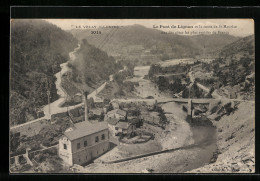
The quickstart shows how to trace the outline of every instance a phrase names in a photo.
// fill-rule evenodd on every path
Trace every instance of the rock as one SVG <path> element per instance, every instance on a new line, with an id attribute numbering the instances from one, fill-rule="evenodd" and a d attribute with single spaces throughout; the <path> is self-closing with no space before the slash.
<path id="1" fill-rule="evenodd" d="M 232 172 L 239 172 L 240 171 L 240 167 L 236 164 L 234 165 L 232 165 L 231 168 Z"/>

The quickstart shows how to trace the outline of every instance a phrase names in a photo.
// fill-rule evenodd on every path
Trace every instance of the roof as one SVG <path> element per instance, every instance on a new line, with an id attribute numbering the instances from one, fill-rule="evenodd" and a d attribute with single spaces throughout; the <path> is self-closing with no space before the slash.
<path id="1" fill-rule="evenodd" d="M 96 115 L 101 115 L 103 111 L 102 109 L 93 109 L 89 111 Z"/>
<path id="2" fill-rule="evenodd" d="M 130 117 L 129 119 L 128 117 L 128 122 L 132 124 L 140 123 L 139 122 L 139 118 L 135 117 Z"/>
<path id="3" fill-rule="evenodd" d="M 126 122 L 118 122 L 116 125 L 116 127 L 123 128 L 123 129 L 127 129 L 128 127 L 128 123 Z"/>
<path id="4" fill-rule="evenodd" d="M 119 109 L 115 109 L 113 110 L 108 112 L 107 115 L 112 114 L 118 114 L 124 116 L 126 116 L 126 111 Z"/>
<path id="5" fill-rule="evenodd" d="M 78 129 L 84 127 L 86 128 L 87 127 L 91 126 L 91 123 L 88 121 L 84 121 L 74 124 L 75 128 Z"/>
<path id="6" fill-rule="evenodd" d="M 116 125 L 119 121 L 119 120 L 115 118 L 110 118 L 112 119 L 107 119 L 107 122 L 111 125 Z"/>
<path id="7" fill-rule="evenodd" d="M 65 132 L 64 134 L 70 141 L 75 140 L 82 137 L 93 134 L 94 133 L 107 129 L 108 129 L 108 126 L 106 122 L 100 122 L 93 124 L 92 124 L 87 121 L 83 121 L 83 122 L 78 123 L 74 125 L 76 129 L 73 130 L 69 132 Z"/>
<path id="8" fill-rule="evenodd" d="M 82 96 L 82 94 L 81 93 L 77 93 L 73 96 Z"/>

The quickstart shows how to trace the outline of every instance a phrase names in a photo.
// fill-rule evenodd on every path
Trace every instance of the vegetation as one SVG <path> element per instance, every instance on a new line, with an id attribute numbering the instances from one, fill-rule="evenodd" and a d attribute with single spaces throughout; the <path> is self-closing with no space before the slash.
<path id="1" fill-rule="evenodd" d="M 160 106 L 156 105 L 155 106 L 154 111 L 159 113 L 160 121 L 159 123 L 164 130 L 166 126 L 167 123 L 168 125 L 169 121 L 168 121 L 166 116 L 165 115 L 164 111 Z"/>
<path id="2" fill-rule="evenodd" d="M 71 61 L 70 66 L 72 69 L 72 73 L 70 76 L 70 80 L 72 80 L 77 83 L 85 84 L 88 86 L 92 87 L 98 83 L 102 81 L 107 80 L 109 79 L 109 75 L 111 75 L 115 72 L 116 72 L 121 68 L 119 64 L 116 63 L 113 57 L 107 55 L 107 53 L 91 45 L 87 42 L 88 41 L 84 39 L 81 41 L 81 45 L 80 49 L 76 52 L 76 58 L 72 63 Z"/>
<path id="3" fill-rule="evenodd" d="M 56 73 L 60 70 L 59 64 L 60 64 L 69 60 L 68 53 L 74 49 L 77 44 L 77 40 L 70 34 L 53 25 L 42 20 L 13 20 L 11 23 L 11 62 L 10 66 L 11 70 L 10 75 L 11 76 L 10 83 L 11 88 L 10 93 L 10 121 L 11 125 L 20 124 L 32 119 L 38 118 L 36 112 L 40 106 L 47 104 L 48 99 L 47 96 L 47 90 L 50 90 L 50 100 L 53 101 L 58 98 L 56 91 L 55 82 L 56 79 L 54 75 Z"/>
<path id="4" fill-rule="evenodd" d="M 126 26 L 113 29 L 101 28 L 97 30 L 102 32 L 97 40 L 96 35 L 90 34 L 90 30 L 71 30 L 71 33 L 79 40 L 83 39 L 87 39 L 89 43 L 105 51 L 110 55 L 114 56 L 119 61 L 126 58 L 132 61 L 136 61 L 136 65 L 149 65 L 158 62 L 159 59 L 163 61 L 168 59 L 188 57 L 194 57 L 203 53 L 204 47 L 208 50 L 214 51 L 220 49 L 224 46 L 228 44 L 237 40 L 239 38 L 229 35 L 212 35 L 186 36 L 182 36 L 171 34 L 162 34 L 160 30 L 149 28 L 139 25 L 133 25 L 131 26 Z"/>
<path id="5" fill-rule="evenodd" d="M 223 87 L 237 87 L 233 92 L 243 94 L 245 97 L 243 98 L 249 99 L 254 98 L 255 82 L 255 78 L 254 74 L 255 70 L 254 43 L 254 36 L 248 36 L 237 41 L 225 47 L 219 54 L 220 57 L 216 59 L 210 64 L 202 64 L 202 69 L 207 72 L 213 70 L 213 76 L 217 78 L 215 79 L 205 81 L 205 84 L 216 89 Z M 229 90 L 229 93 L 232 93 L 233 90 Z M 245 96 L 247 95 L 250 97 Z"/>

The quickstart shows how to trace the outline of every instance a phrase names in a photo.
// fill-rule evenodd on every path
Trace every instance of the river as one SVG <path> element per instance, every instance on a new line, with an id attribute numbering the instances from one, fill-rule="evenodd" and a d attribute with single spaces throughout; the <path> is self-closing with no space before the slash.
<path id="1" fill-rule="evenodd" d="M 155 169 L 155 172 L 162 173 L 176 173 L 176 172 L 180 173 L 188 171 L 205 165 L 209 163 L 213 155 L 217 148 L 216 143 L 217 142 L 216 135 L 216 128 L 215 128 L 209 124 L 202 124 L 204 125 L 192 123 L 185 121 L 184 124 L 188 124 L 192 134 L 193 144 L 197 146 L 182 150 L 175 155 L 175 159 L 177 157 L 179 158 L 175 160 L 169 160 L 171 166 L 169 168 L 169 164 L 162 164 L 161 168 Z M 159 91 L 152 82 L 148 80 L 144 80 L 143 77 L 148 74 L 149 66 L 143 67 L 135 67 L 135 75 L 141 79 L 139 83 L 142 86 L 138 89 L 141 89 L 140 93 L 141 97 L 152 96 L 156 98 L 171 98 L 170 96 Z M 186 120 L 187 113 L 183 111 L 181 105 L 172 102 L 161 105 L 165 112 L 170 113 L 176 117 L 181 120 Z M 183 131 L 184 134 L 187 131 Z M 185 137 L 185 135 L 182 136 Z"/>
<path id="2" fill-rule="evenodd" d="M 162 105 L 167 117 L 170 122 L 166 130 L 170 131 L 167 135 L 168 139 L 163 139 L 161 143 L 164 149 L 181 148 L 175 151 L 155 155 L 131 160 L 124 162 L 107 164 L 103 163 L 94 163 L 85 167 L 83 172 L 92 173 L 139 173 L 144 171 L 146 173 L 147 170 L 152 170 L 153 173 L 183 173 L 203 166 L 209 163 L 216 149 L 216 128 L 204 124 L 202 125 L 190 123 L 186 121 L 187 113 L 183 111 L 181 105 L 173 102 L 169 102 Z M 135 77 L 130 80 L 135 82 L 139 82 L 136 93 L 138 96 L 144 98 L 148 96 L 151 96 L 157 99 L 164 98 L 162 99 L 169 98 L 169 95 L 160 92 L 150 80 L 145 79 L 145 75 L 147 75 L 149 71 L 150 66 L 139 66 L 135 68 L 134 73 Z M 174 119 L 169 118 L 174 116 Z"/>

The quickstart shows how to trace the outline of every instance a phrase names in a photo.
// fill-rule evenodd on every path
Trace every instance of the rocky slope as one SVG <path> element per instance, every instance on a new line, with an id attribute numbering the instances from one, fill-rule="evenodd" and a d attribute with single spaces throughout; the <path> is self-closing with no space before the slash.
<path id="1" fill-rule="evenodd" d="M 230 172 L 247 173 L 255 173 L 255 103 L 250 102 L 232 103 L 225 101 L 213 103 L 210 107 L 211 114 L 209 117 L 218 130 L 217 135 L 217 146 L 218 148 L 214 155 L 210 164 L 190 171 L 188 172 L 194 173 L 198 172 L 205 173 L 224 173 Z"/>

